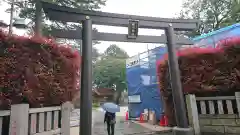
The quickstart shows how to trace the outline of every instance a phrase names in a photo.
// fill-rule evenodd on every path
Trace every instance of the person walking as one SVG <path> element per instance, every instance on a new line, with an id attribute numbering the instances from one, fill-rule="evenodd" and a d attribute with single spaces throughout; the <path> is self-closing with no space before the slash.
<path id="1" fill-rule="evenodd" d="M 107 125 L 107 129 L 108 135 L 114 135 L 114 131 L 116 122 L 116 117 L 115 113 L 113 113 L 106 111 L 104 119 L 104 123 L 108 124 Z"/>
<path id="2" fill-rule="evenodd" d="M 114 113 L 119 112 L 120 112 L 120 107 L 114 103 L 108 102 L 106 103 L 104 103 L 101 107 L 106 111 L 104 119 L 104 123 L 107 123 L 107 129 L 108 135 L 114 135 L 114 130 L 116 122 L 116 114 Z"/>

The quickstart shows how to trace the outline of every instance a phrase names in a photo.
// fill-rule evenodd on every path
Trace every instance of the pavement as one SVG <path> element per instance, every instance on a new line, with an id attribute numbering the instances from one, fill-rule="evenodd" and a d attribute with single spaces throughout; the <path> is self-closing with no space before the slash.
<path id="1" fill-rule="evenodd" d="M 157 125 L 152 125 L 148 123 L 144 122 L 145 123 L 140 123 L 137 121 L 132 121 L 133 123 L 138 124 L 143 127 L 155 132 L 158 133 L 171 132 L 172 130 L 172 128 L 170 127 L 164 127 Z"/>
<path id="2" fill-rule="evenodd" d="M 125 114 L 127 110 L 127 107 L 121 107 L 120 110 L 122 110 L 118 113 L 116 113 L 116 122 L 117 122 L 115 126 L 115 135 L 147 135 L 151 134 L 166 135 L 173 135 L 169 132 L 160 132 L 160 128 L 159 131 L 155 131 L 148 126 L 141 124 L 137 124 L 139 123 L 129 121 L 125 121 Z M 105 112 L 101 108 L 97 108 L 99 109 L 93 110 L 92 120 L 92 135 L 107 135 L 106 126 L 103 122 Z M 79 110 L 74 110 L 72 114 L 71 121 L 72 128 L 71 129 L 71 135 L 79 135 L 79 126 L 78 128 L 79 120 L 79 114 L 80 114 Z M 164 131 L 165 129 L 164 130 L 162 129 Z"/>
<path id="3" fill-rule="evenodd" d="M 70 120 L 71 119 L 70 125 L 73 127 L 78 126 L 79 126 L 80 113 L 80 109 L 74 109 L 72 112 L 71 116 Z M 128 107 L 126 106 L 121 106 L 120 108 L 120 112 L 117 112 L 116 115 L 118 117 L 125 117 L 126 111 L 127 113 Z M 105 113 L 105 111 L 101 108 L 97 108 L 93 110 L 92 111 L 92 124 L 94 124 L 95 117 L 96 117 L 99 112 Z M 101 116 L 99 117 L 103 117 L 102 119 L 105 117 Z"/>

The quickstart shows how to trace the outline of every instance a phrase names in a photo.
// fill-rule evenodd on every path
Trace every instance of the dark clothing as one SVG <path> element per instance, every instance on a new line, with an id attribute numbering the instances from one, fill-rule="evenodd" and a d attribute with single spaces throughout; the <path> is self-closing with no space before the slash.
<path id="1" fill-rule="evenodd" d="M 115 124 L 113 124 L 107 123 L 107 129 L 108 135 L 114 135 L 114 132 Z"/>
<path id="2" fill-rule="evenodd" d="M 112 120 L 115 120 L 116 116 L 115 113 L 106 112 L 105 115 L 104 122 L 111 123 Z"/>
<path id="3" fill-rule="evenodd" d="M 115 121 L 116 116 L 115 113 L 106 112 L 105 115 L 104 120 L 104 124 L 106 121 L 107 125 L 107 129 L 108 135 L 114 135 Z"/>

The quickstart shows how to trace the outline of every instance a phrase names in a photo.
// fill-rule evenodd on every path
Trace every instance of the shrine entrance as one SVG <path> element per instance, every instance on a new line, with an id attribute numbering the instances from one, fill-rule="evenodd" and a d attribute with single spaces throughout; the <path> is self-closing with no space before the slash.
<path id="1" fill-rule="evenodd" d="M 50 3 L 46 2 L 42 2 L 42 6 L 45 13 L 47 17 L 51 20 L 63 22 L 69 22 L 82 23 L 82 28 L 77 30 L 65 30 L 57 29 L 53 30 L 52 36 L 59 38 L 76 39 L 82 39 L 82 53 L 81 86 L 81 104 L 80 125 L 85 125 L 80 130 L 80 135 L 91 135 L 92 121 L 92 51 L 92 40 L 107 41 L 129 42 L 144 43 L 159 43 L 166 44 L 167 46 L 169 58 L 169 66 L 171 74 L 171 82 L 173 93 L 174 100 L 174 104 L 176 111 L 177 127 L 173 129 L 174 134 L 179 135 L 193 135 L 192 129 L 188 127 L 188 122 L 186 114 L 185 106 L 180 78 L 180 74 L 178 64 L 178 60 L 176 54 L 175 45 L 189 45 L 193 44 L 191 41 L 183 36 L 176 36 L 173 31 L 191 31 L 197 28 L 198 20 L 172 19 L 149 17 L 130 15 L 118 14 L 102 12 L 81 10 L 68 7 L 60 6 Z M 99 25 L 114 26 L 128 27 L 128 34 L 106 33 L 100 32 L 96 32 L 91 29 L 93 24 Z M 165 31 L 165 35 L 159 36 L 142 35 L 138 35 L 139 28 L 157 29 L 161 29 Z"/>

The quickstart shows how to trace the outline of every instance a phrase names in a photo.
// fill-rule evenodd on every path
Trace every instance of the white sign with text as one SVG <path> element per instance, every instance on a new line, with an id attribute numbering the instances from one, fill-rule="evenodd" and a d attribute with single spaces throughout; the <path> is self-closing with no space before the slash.
<path id="1" fill-rule="evenodd" d="M 135 66 L 140 65 L 139 56 L 137 55 L 135 56 L 134 56 L 126 60 L 126 68 L 130 68 Z"/>

